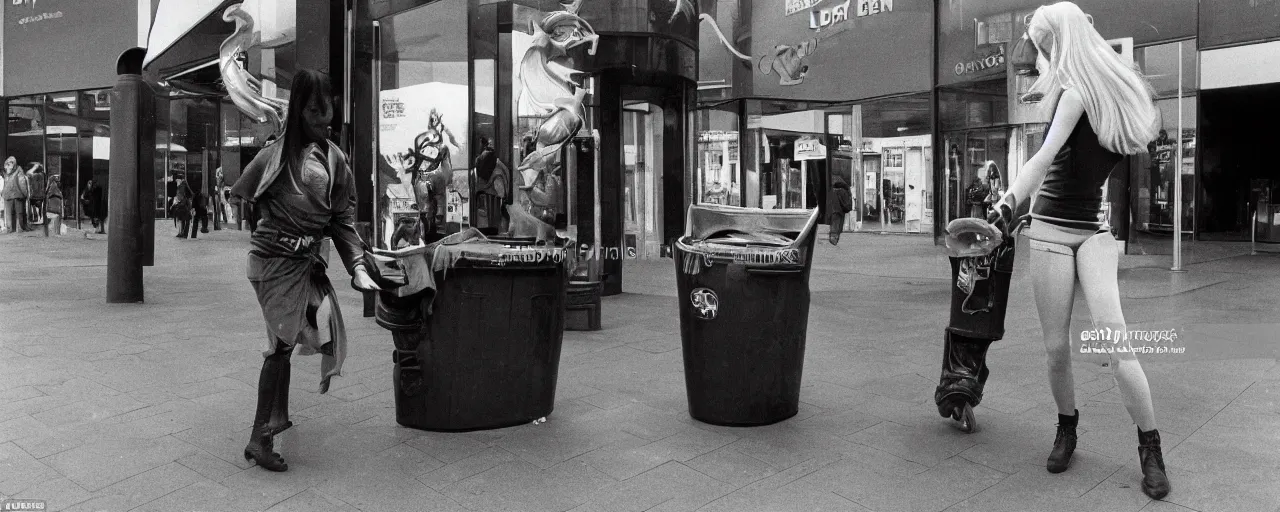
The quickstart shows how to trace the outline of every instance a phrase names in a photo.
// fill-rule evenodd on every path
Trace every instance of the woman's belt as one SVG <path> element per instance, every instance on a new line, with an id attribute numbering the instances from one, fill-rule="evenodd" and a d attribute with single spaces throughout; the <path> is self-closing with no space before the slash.
<path id="1" fill-rule="evenodd" d="M 259 227 L 255 235 L 257 238 L 261 233 L 261 237 L 267 241 L 272 242 L 296 255 L 311 251 L 314 248 L 319 247 L 322 237 L 307 235 L 296 235 L 277 230 Z"/>

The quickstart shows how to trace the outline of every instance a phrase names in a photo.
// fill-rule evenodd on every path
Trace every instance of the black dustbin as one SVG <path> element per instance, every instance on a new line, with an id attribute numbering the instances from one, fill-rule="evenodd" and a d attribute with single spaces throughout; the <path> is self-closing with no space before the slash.
<path id="1" fill-rule="evenodd" d="M 685 377 L 690 416 L 700 421 L 716 425 L 744 426 L 773 424 L 797 415 L 810 299 L 809 280 L 818 214 L 818 210 L 770 210 L 694 204 L 689 210 L 687 233 L 672 246 L 676 266 Z"/>
<path id="2" fill-rule="evenodd" d="M 393 380 L 397 423 L 406 427 L 438 431 L 463 431 L 498 428 L 527 423 L 548 416 L 553 409 L 564 328 L 564 308 L 568 275 L 564 245 L 536 245 L 530 240 L 486 238 L 469 230 L 408 254 L 399 253 L 397 260 L 403 263 L 411 285 L 427 271 L 432 285 L 418 292 L 413 288 L 380 292 L 375 316 L 379 324 L 392 331 L 395 346 Z"/>
<path id="3" fill-rule="evenodd" d="M 945 332 L 943 361 L 939 384 L 935 390 L 935 401 L 940 415 L 960 421 L 962 430 L 972 431 L 977 427 L 971 409 L 980 404 L 990 371 L 986 363 L 986 356 L 990 344 L 1003 338 L 1015 253 L 1015 237 L 994 238 L 998 245 L 987 254 L 950 257 L 951 275 L 949 286 L 951 291 L 950 320 Z M 949 230 L 958 229 L 948 225 Z"/>

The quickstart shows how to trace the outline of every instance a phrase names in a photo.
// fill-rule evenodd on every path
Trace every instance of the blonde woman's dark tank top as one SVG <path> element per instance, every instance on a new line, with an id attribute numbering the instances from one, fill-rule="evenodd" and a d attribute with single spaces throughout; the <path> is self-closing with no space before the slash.
<path id="1" fill-rule="evenodd" d="M 1101 145 L 1088 117 L 1085 113 L 1079 120 L 1066 142 L 1056 155 L 1044 180 L 1034 204 L 1031 215 L 1033 219 L 1064 227 L 1084 229 L 1101 229 L 1104 224 L 1099 219 L 1103 195 L 1102 188 L 1109 176 L 1123 159 L 1123 155 L 1110 151 Z"/>

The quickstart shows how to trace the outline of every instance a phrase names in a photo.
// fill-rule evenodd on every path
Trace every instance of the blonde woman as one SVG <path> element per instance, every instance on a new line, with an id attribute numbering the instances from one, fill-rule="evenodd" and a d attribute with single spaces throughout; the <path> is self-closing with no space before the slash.
<path id="1" fill-rule="evenodd" d="M 1076 444 L 1077 411 L 1071 367 L 1071 316 L 1076 282 L 1083 290 L 1094 327 L 1124 333 L 1126 324 L 1121 307 L 1117 278 L 1118 248 L 1108 226 L 1099 220 L 1103 184 L 1126 154 L 1142 153 L 1157 135 L 1158 113 L 1153 104 L 1151 86 L 1116 54 L 1092 26 L 1092 20 L 1073 3 L 1063 2 L 1038 8 L 1030 18 L 1024 44 L 1033 45 L 1039 77 L 1029 93 L 1055 112 L 1043 146 L 1026 164 L 988 219 L 1007 232 L 1019 205 L 1036 196 L 1031 213 L 1031 275 L 1047 353 L 1048 375 L 1059 418 L 1057 435 L 1046 466 L 1051 473 L 1066 471 Z M 1110 364 L 1125 407 L 1137 426 L 1143 492 L 1158 500 L 1169 492 L 1150 391 L 1145 374 L 1132 351 L 1111 351 Z M 1128 344 L 1119 341 L 1110 347 L 1123 350 Z"/>

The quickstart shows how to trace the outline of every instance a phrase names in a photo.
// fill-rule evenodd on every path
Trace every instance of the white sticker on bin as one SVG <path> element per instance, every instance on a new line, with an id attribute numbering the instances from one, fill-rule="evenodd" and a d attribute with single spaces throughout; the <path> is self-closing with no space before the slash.
<path id="1" fill-rule="evenodd" d="M 718 297 L 714 291 L 707 288 L 696 288 L 691 294 L 691 302 L 694 314 L 700 319 L 707 320 L 712 320 L 716 318 L 719 305 Z"/>

